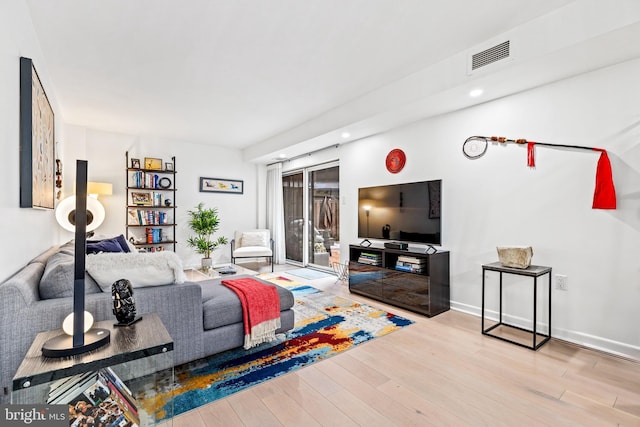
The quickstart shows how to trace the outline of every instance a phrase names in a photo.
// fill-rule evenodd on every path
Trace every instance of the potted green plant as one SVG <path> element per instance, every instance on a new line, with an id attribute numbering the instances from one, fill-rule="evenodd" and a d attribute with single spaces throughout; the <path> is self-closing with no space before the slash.
<path id="1" fill-rule="evenodd" d="M 188 211 L 190 219 L 189 226 L 196 235 L 188 238 L 187 242 L 189 246 L 194 248 L 196 253 L 204 255 L 202 262 L 202 266 L 203 270 L 207 270 L 211 268 L 212 264 L 211 254 L 218 246 L 227 244 L 229 240 L 225 237 L 221 237 L 214 239 L 213 235 L 217 232 L 220 222 L 218 216 L 218 212 L 217 208 L 204 208 L 204 205 L 201 201 L 196 207 L 196 209 Z"/>

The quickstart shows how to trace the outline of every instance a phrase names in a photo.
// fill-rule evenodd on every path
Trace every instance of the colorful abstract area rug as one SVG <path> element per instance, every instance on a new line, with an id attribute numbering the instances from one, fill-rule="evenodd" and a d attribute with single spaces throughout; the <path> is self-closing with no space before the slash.
<path id="1" fill-rule="evenodd" d="M 292 290 L 295 298 L 295 328 L 286 334 L 279 335 L 278 341 L 263 344 L 250 350 L 236 349 L 176 367 L 173 404 L 173 412 L 168 405 L 155 408 L 145 406 L 145 413 L 154 413 L 157 420 L 182 413 L 295 370 L 338 354 L 370 340 L 383 336 L 413 323 L 409 319 L 360 303 L 321 291 L 313 287 L 297 283 L 283 276 L 261 278 Z M 142 402 L 169 402 L 169 395 L 166 391 L 155 390 L 156 395 Z"/>
<path id="2" fill-rule="evenodd" d="M 332 275 L 324 272 L 307 268 L 302 268 L 298 269 L 292 270 L 285 272 L 288 274 L 300 277 L 309 280 L 313 280 L 323 278 L 331 277 Z"/>

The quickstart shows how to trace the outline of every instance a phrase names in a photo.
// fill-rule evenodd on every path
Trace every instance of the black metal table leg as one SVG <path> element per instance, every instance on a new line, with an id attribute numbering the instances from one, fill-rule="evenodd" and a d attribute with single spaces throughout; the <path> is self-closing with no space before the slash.
<path id="1" fill-rule="evenodd" d="M 482 316 L 481 323 L 483 334 L 527 348 L 535 350 L 551 339 L 551 291 L 552 284 L 551 267 L 537 266 L 532 265 L 525 269 L 506 267 L 498 262 L 482 265 L 482 307 L 481 312 Z M 503 273 L 527 276 L 533 278 L 533 325 L 531 330 L 503 322 Z M 486 282 L 485 276 L 487 271 L 495 271 L 499 273 L 499 322 L 485 329 L 485 316 L 486 302 L 485 298 Z M 544 274 L 548 274 L 548 333 L 544 335 L 542 340 L 538 342 L 537 313 L 538 308 L 537 299 L 538 292 L 537 279 Z M 529 345 L 500 336 L 489 333 L 500 326 L 516 329 L 533 334 L 532 339 L 532 344 Z"/>

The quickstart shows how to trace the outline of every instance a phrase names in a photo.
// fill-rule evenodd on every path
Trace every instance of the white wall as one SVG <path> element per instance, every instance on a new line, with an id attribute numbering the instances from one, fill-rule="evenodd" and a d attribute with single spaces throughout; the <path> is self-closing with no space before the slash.
<path id="1" fill-rule="evenodd" d="M 568 275 L 569 291 L 552 290 L 552 334 L 559 338 L 631 356 L 640 359 L 640 311 L 637 307 L 640 296 L 640 234 L 640 86 L 636 83 L 640 70 L 640 60 L 635 60 L 453 113 L 422 121 L 342 146 L 339 150 L 341 177 L 341 241 L 344 246 L 357 243 L 357 188 L 366 186 L 443 178 L 443 248 L 451 253 L 451 299 L 453 308 L 479 315 L 481 302 L 481 264 L 497 261 L 496 245 L 532 245 L 534 250 L 533 264 L 552 266 L 554 274 Z M 601 147 L 610 152 L 619 208 L 613 211 L 591 209 L 598 156 L 596 152 L 564 150 L 542 147 L 536 149 L 536 169 L 526 167 L 526 147 L 490 145 L 485 156 L 476 160 L 467 160 L 460 149 L 466 138 L 473 135 L 498 135 L 535 141 Z M 532 281 L 505 275 L 505 310 L 514 321 L 530 319 Z M 385 156 L 393 148 L 402 148 L 408 157 L 404 171 L 394 175 L 385 170 Z M 324 161 L 330 150 L 302 159 L 306 165 Z M 497 275 L 487 275 L 488 291 L 496 291 Z M 489 308 L 496 309 L 495 297 L 490 297 Z"/>
<path id="2" fill-rule="evenodd" d="M 164 140 L 150 137 L 141 137 L 104 132 L 67 125 L 65 129 L 66 140 L 65 175 L 65 188 L 70 193 L 75 175 L 75 158 L 88 160 L 89 181 L 112 182 L 114 195 L 99 197 L 106 210 L 106 220 L 96 233 L 102 235 L 126 234 L 126 154 L 129 150 L 129 157 L 143 159 L 147 157 L 162 158 L 164 163 L 175 156 L 176 181 L 177 189 L 175 200 L 177 208 L 177 244 L 176 252 L 186 266 L 199 265 L 201 257 L 186 245 L 186 240 L 191 234 L 186 224 L 188 220 L 187 211 L 193 209 L 201 201 L 208 207 L 218 207 L 221 227 L 215 237 L 224 236 L 232 240 L 234 230 L 239 229 L 255 228 L 258 224 L 256 215 L 258 195 L 257 183 L 258 167 L 242 161 L 241 151 L 221 147 L 200 145 L 179 141 Z M 244 194 L 199 193 L 199 177 L 208 177 L 244 180 Z M 214 264 L 230 261 L 230 247 L 226 245 L 213 253 Z M 68 232 L 68 238 L 74 237 Z"/>
<path id="3" fill-rule="evenodd" d="M 496 245 L 525 244 L 534 246 L 534 264 L 553 266 L 554 273 L 568 275 L 569 291 L 553 291 L 553 336 L 640 358 L 640 333 L 635 325 L 640 324 L 640 284 L 638 236 L 640 228 L 640 163 L 640 87 L 636 82 L 640 72 L 638 59 L 450 114 L 425 120 L 286 164 L 287 169 L 339 158 L 341 173 L 341 240 L 344 245 L 357 242 L 357 187 L 441 178 L 443 182 L 443 249 L 451 251 L 452 307 L 478 314 L 480 303 L 481 264 L 497 260 Z M 257 186 L 263 182 L 264 168 L 244 163 L 238 150 L 100 132 L 71 126 L 61 127 L 61 112 L 24 2 L 0 2 L 0 142 L 4 159 L 0 177 L 5 185 L 0 204 L 3 244 L 0 279 L 4 279 L 46 248 L 72 238 L 57 227 L 52 211 L 18 208 L 19 56 L 32 57 L 56 114 L 56 141 L 65 166 L 65 193 L 70 195 L 75 157 L 88 159 L 90 180 L 113 182 L 115 195 L 101 199 L 107 210 L 107 220 L 98 232 L 106 234 L 124 233 L 125 216 L 125 150 L 137 156 L 176 157 L 178 188 L 178 220 L 186 222 L 186 211 L 201 201 L 219 208 L 222 222 L 221 234 L 230 237 L 235 229 L 262 225 L 264 212 Z M 515 146 L 491 146 L 483 158 L 472 161 L 461 155 L 462 142 L 470 135 L 498 135 L 557 143 L 605 147 L 611 155 L 619 207 L 616 211 L 591 210 L 597 153 L 537 148 L 536 169 L 526 168 L 526 149 Z M 198 192 L 199 176 L 244 179 L 245 195 L 204 194 Z M 515 318 L 527 318 L 526 281 L 509 280 L 508 309 Z M 384 168 L 384 158 L 391 148 L 402 148 L 409 158 L 403 172 L 392 176 Z M 188 231 L 181 227 L 178 231 L 178 254 L 187 265 L 199 263 L 199 257 L 184 244 Z M 220 262 L 228 259 L 228 247 L 215 254 Z"/>
<path id="4" fill-rule="evenodd" d="M 54 82 L 50 81 L 39 43 L 26 4 L 22 1 L 0 2 L 0 101 L 0 147 L 3 157 L 0 178 L 4 184 L 3 196 L 0 200 L 1 234 L 5 243 L 0 250 L 0 280 L 4 280 L 17 271 L 30 260 L 53 245 L 61 244 L 74 236 L 60 228 L 55 219 L 54 210 L 19 209 L 19 57 L 24 56 L 32 58 L 55 114 L 56 157 L 63 159 L 63 196 L 73 195 L 76 158 L 89 160 L 89 179 L 96 181 L 109 181 L 114 185 L 114 195 L 100 198 L 108 213 L 105 222 L 97 232 L 104 234 L 124 234 L 125 214 L 125 150 L 141 157 L 148 156 L 167 158 L 175 155 L 178 172 L 178 221 L 183 224 L 187 219 L 187 211 L 201 201 L 207 206 L 216 206 L 220 209 L 221 227 L 219 234 L 231 238 L 235 229 L 256 227 L 260 225 L 257 187 L 259 166 L 243 162 L 240 151 L 151 138 L 112 134 L 63 124 L 62 112 L 57 103 Z M 208 193 L 198 193 L 199 176 L 244 179 L 244 195 Z M 186 246 L 187 229 L 182 226 L 177 229 L 178 244 L 177 251 L 185 265 L 198 265 L 200 257 Z M 229 247 L 224 247 L 214 253 L 214 262 L 229 261 Z"/>
<path id="5" fill-rule="evenodd" d="M 7 278 L 39 253 L 58 242 L 59 236 L 58 227 L 52 210 L 19 208 L 19 107 L 20 103 L 19 88 L 19 57 L 24 56 L 32 59 L 55 114 L 55 138 L 58 142 L 61 136 L 60 125 L 60 114 L 53 85 L 49 77 L 27 7 L 22 1 L 2 1 L 0 5 L 0 149 L 2 155 L 2 166 L 0 170 L 0 180 L 3 190 L 0 200 L 0 235 L 4 243 L 0 251 L 0 280 Z"/>

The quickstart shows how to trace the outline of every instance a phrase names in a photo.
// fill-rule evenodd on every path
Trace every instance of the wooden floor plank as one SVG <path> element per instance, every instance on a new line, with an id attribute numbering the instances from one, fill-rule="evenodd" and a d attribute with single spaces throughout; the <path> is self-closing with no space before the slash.
<path id="1" fill-rule="evenodd" d="M 341 366 L 364 381 L 368 384 L 374 387 L 384 384 L 390 380 L 388 375 L 360 363 L 354 358 L 350 356 L 349 351 L 339 356 L 334 358 L 335 363 Z"/>
<path id="2" fill-rule="evenodd" d="M 268 427 L 283 426 L 280 422 L 261 400 L 251 388 L 230 396 L 227 398 L 234 411 L 240 419 L 244 426 L 251 427 Z"/>
<path id="3" fill-rule="evenodd" d="M 230 404 L 228 399 L 222 399 L 211 404 L 205 405 L 198 410 L 207 427 L 241 427 L 244 425 Z"/>
<path id="4" fill-rule="evenodd" d="M 339 427 L 353 427 L 357 425 L 354 421 L 345 414 L 337 409 L 338 408 L 312 387 L 297 374 L 293 373 L 283 377 L 284 382 L 283 387 L 286 394 L 294 400 L 301 406 L 320 424 L 324 426 Z"/>
<path id="5" fill-rule="evenodd" d="M 321 426 L 321 424 L 315 420 L 313 416 L 309 413 L 297 402 L 282 391 L 277 394 L 272 394 L 262 399 L 265 405 L 284 426 L 301 426 L 301 425 L 310 427 Z"/>
<path id="6" fill-rule="evenodd" d="M 326 377 L 321 371 L 320 372 L 314 364 L 296 372 L 296 374 L 309 384 L 316 391 L 325 398 L 342 391 L 342 387 L 332 379 Z"/>
<path id="7" fill-rule="evenodd" d="M 640 426 L 640 363 L 555 339 L 534 351 L 482 335 L 479 317 L 455 311 L 451 311 L 429 318 L 356 295 L 350 295 L 346 286 L 336 282 L 334 278 L 305 281 L 291 275 L 294 280 L 412 319 L 415 324 L 358 346 L 346 352 L 176 417 L 173 422 L 176 427 L 317 425 L 328 426 L 424 425 L 455 426 Z"/>
<path id="8" fill-rule="evenodd" d="M 357 425 L 371 427 L 387 427 L 395 424 L 395 420 L 387 418 L 374 407 L 369 406 L 360 398 L 348 391 L 343 390 L 327 398 L 340 410 L 354 420 Z"/>
<path id="9" fill-rule="evenodd" d="M 377 388 L 369 384 L 354 373 L 347 370 L 336 363 L 327 363 L 318 365 L 318 369 L 325 373 L 328 377 L 332 378 L 353 395 L 356 396 L 367 405 L 375 409 L 385 417 L 393 420 L 400 425 L 420 425 L 425 427 L 434 425 L 425 413 L 417 411 L 412 411 L 411 408 L 404 406 L 402 402 L 384 395 L 379 392 Z"/>
<path id="10" fill-rule="evenodd" d="M 208 427 L 202 417 L 203 408 L 198 408 L 198 409 L 181 414 L 178 416 L 173 418 L 173 427 Z"/>
<path id="11" fill-rule="evenodd" d="M 430 423 L 443 427 L 449 426 L 454 427 L 472 424 L 464 421 L 461 417 L 457 415 L 453 408 L 433 403 L 414 392 L 407 387 L 394 381 L 390 381 L 380 386 L 376 389 L 389 398 L 402 401 L 404 406 L 410 408 L 410 410 L 424 415 L 428 418 Z"/>
<path id="12" fill-rule="evenodd" d="M 614 407 L 619 410 L 640 418 L 640 393 L 629 394 L 625 393 L 621 393 L 615 403 Z"/>
<path id="13" fill-rule="evenodd" d="M 601 404 L 599 402 L 589 399 L 581 394 L 577 394 L 571 391 L 567 391 L 562 397 L 562 401 L 569 403 L 575 407 L 582 408 L 585 413 L 588 413 L 591 418 L 590 424 L 596 425 L 596 422 L 606 425 L 616 426 L 621 424 L 628 426 L 640 426 L 640 419 L 637 417 L 609 406 Z"/>

